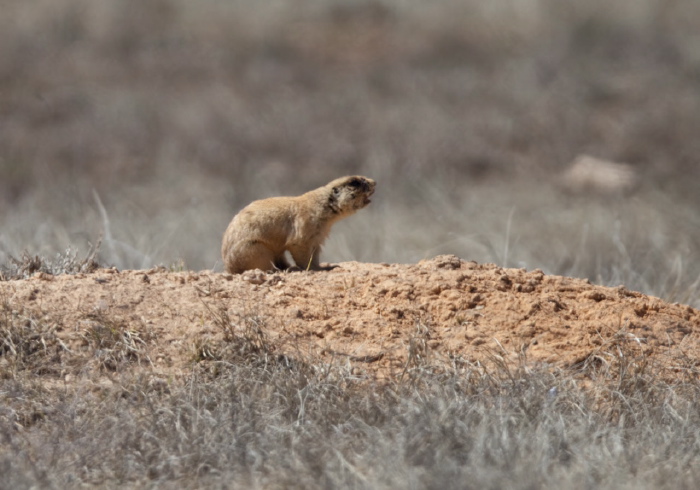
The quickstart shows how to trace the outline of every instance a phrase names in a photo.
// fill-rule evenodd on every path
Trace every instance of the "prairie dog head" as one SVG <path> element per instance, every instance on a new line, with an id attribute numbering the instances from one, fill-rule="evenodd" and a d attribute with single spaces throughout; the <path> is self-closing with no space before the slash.
<path id="1" fill-rule="evenodd" d="M 371 178 L 360 176 L 347 176 L 336 179 L 325 186 L 329 192 L 328 201 L 329 208 L 336 214 L 349 215 L 365 207 L 371 202 L 370 198 L 375 190 L 376 182 Z"/>

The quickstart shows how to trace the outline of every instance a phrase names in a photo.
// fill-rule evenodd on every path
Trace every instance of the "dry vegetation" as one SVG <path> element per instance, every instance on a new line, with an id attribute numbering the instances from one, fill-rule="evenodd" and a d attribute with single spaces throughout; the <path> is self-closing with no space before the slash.
<path id="1" fill-rule="evenodd" d="M 0 35 L 0 281 L 37 273 L 87 273 L 99 263 L 134 269 L 163 264 L 220 270 L 219 240 L 233 213 L 254 198 L 300 193 L 346 173 L 362 173 L 378 180 L 377 195 L 367 212 L 337 226 L 327 248 L 327 260 L 409 262 L 442 253 L 619 285 L 700 307 L 700 138 L 700 4 L 693 0 L 590 1 L 526 0 L 416 2 L 392 0 L 265 1 L 105 0 L 8 1 L 2 4 Z M 582 372 L 558 372 L 501 364 L 457 366 L 437 377 L 426 359 L 414 367 L 421 375 L 375 384 L 313 358 L 286 359 L 265 344 L 264 319 L 250 316 L 247 333 L 194 351 L 191 374 L 177 379 L 152 378 L 136 369 L 148 363 L 149 330 L 127 330 L 113 318 L 84 313 L 92 333 L 81 340 L 79 351 L 59 342 L 60 319 L 46 318 L 0 298 L 0 466 L 6 487 L 138 486 L 236 486 L 292 488 L 697 488 L 700 481 L 700 387 L 696 379 L 662 383 L 650 366 L 623 349 L 615 366 L 584 366 Z M 572 196 L 560 191 L 555 177 L 580 153 L 631 164 L 641 175 L 641 188 L 630 196 Z M 214 309 L 211 320 L 225 330 L 227 319 Z M 63 384 L 66 374 L 81 382 Z"/>
<path id="2" fill-rule="evenodd" d="M 379 383 L 360 378 L 343 369 L 308 357 L 291 361 L 276 354 L 260 335 L 229 337 L 214 358 L 194 360 L 190 374 L 178 380 L 142 374 L 126 365 L 138 362 L 135 358 L 115 357 L 109 381 L 97 377 L 94 364 L 105 344 L 90 340 L 82 356 L 53 344 L 49 327 L 38 320 L 12 316 L 4 309 L 1 328 L 5 347 L 11 335 L 16 354 L 2 354 L 14 367 L 4 372 L 0 426 L 3 443 L 0 454 L 5 484 L 14 488 L 41 487 L 62 488 L 80 483 L 108 487 L 152 487 L 361 488 L 696 488 L 700 442 L 697 381 L 663 383 L 634 351 L 621 350 L 616 364 L 602 368 L 589 365 L 576 373 L 547 370 L 503 363 L 497 355 L 484 364 L 447 367 L 418 359 L 407 377 Z M 42 365 L 51 365 L 80 378 L 82 383 L 59 383 L 50 388 L 31 379 Z M 146 347 L 134 345 L 137 353 Z"/>

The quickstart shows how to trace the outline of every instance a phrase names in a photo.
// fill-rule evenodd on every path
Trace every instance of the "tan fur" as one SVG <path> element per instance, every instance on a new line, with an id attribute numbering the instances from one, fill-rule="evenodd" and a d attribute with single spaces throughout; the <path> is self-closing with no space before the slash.
<path id="1" fill-rule="evenodd" d="M 226 270 L 230 273 L 240 273 L 252 269 L 271 270 L 275 269 L 284 270 L 290 267 L 285 257 L 285 250 L 290 253 L 297 267 L 301 269 L 322 270 L 319 257 L 322 246 L 334 223 L 353 214 L 370 203 L 369 197 L 374 193 L 376 182 L 370 178 L 359 176 L 347 176 L 336 179 L 324 186 L 295 197 L 276 197 L 255 201 L 244 208 L 233 218 L 223 237 L 222 256 Z"/>

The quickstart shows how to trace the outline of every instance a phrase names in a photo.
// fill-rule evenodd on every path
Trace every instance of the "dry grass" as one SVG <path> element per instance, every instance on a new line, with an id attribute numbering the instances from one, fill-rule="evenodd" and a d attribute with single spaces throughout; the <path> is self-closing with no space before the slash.
<path id="1" fill-rule="evenodd" d="M 101 240 L 98 240 L 96 246 L 90 246 L 89 250 L 84 258 L 78 258 L 78 251 L 70 247 L 65 250 L 65 252 L 56 254 L 55 259 L 47 259 L 38 255 L 31 255 L 25 251 L 22 254 L 20 260 L 10 255 L 8 265 L 0 264 L 0 280 L 14 280 L 25 279 L 36 273 L 44 273 L 53 275 L 64 274 L 90 273 L 100 267 L 96 259 L 100 249 Z"/>
<path id="2" fill-rule="evenodd" d="M 252 315 L 230 318 L 220 304 L 212 302 L 209 319 L 223 336 L 206 347 L 209 354 L 193 359 L 189 374 L 171 378 L 148 370 L 122 369 L 145 357 L 147 346 L 128 335 L 108 313 L 86 316 L 94 325 L 86 327 L 86 351 L 80 354 L 62 346 L 63 359 L 57 360 L 56 322 L 31 320 L 28 314 L 4 311 L 1 322 L 3 372 L 12 374 L 0 378 L 0 458 L 6 483 L 14 488 L 88 486 L 143 488 L 147 487 L 348 488 L 695 488 L 700 481 L 700 416 L 696 409 L 700 396 L 697 373 L 670 381 L 623 331 L 578 366 L 566 371 L 528 362 L 525 352 L 517 363 L 506 362 L 498 350 L 483 364 L 429 356 L 419 343 L 432 326 L 419 322 L 413 341 L 406 347 L 412 359 L 404 372 L 379 381 L 306 354 L 293 359 L 277 356 L 265 336 L 266 317 Z M 72 365 L 72 382 L 52 382 L 59 374 L 40 370 L 48 361 L 61 368 Z"/>
<path id="3" fill-rule="evenodd" d="M 86 372 L 120 372 L 133 365 L 150 366 L 149 347 L 155 338 L 146 325 L 137 330 L 131 330 L 111 312 L 97 310 L 85 313 L 77 325 L 69 325 L 62 319 L 38 310 L 28 310 L 5 299 L 0 305 L 0 365 L 3 378 L 12 379 L 30 374 L 48 379 L 58 379 Z"/>
<path id="4" fill-rule="evenodd" d="M 26 372 L 38 375 L 56 374 L 60 369 L 62 351 L 68 348 L 57 338 L 55 325 L 46 321 L 39 316 L 12 307 L 6 299 L 0 305 L 0 360 L 3 378 L 13 378 L 17 373 Z"/>
<path id="5" fill-rule="evenodd" d="M 173 380 L 151 375 L 115 374 L 112 383 L 89 389 L 73 384 L 46 390 L 25 377 L 2 380 L 3 412 L 0 416 L 5 481 L 14 487 L 62 487 L 80 484 L 111 487 L 163 487 L 334 488 L 694 488 L 700 480 L 700 434 L 697 407 L 700 391 L 697 382 L 662 382 L 651 367 L 627 369 L 641 361 L 633 352 L 620 351 L 614 368 L 587 364 L 577 371 L 558 371 L 527 364 L 509 365 L 494 355 L 493 362 L 482 365 L 462 365 L 446 371 L 444 364 L 423 359 L 420 377 L 373 382 L 338 370 L 328 377 L 328 367 L 309 357 L 302 363 L 260 363 L 258 356 L 237 357 L 223 364 L 218 360 L 199 360 L 185 379 Z M 248 339 L 247 353 L 259 352 L 258 340 Z"/>
<path id="6" fill-rule="evenodd" d="M 132 363 L 147 365 L 151 363 L 146 347 L 148 343 L 153 340 L 153 336 L 145 326 L 140 332 L 128 329 L 123 322 L 112 317 L 109 312 L 97 310 L 86 314 L 84 319 L 80 335 L 82 339 L 82 347 L 90 352 L 98 367 L 110 371 L 117 371 L 123 369 Z"/>

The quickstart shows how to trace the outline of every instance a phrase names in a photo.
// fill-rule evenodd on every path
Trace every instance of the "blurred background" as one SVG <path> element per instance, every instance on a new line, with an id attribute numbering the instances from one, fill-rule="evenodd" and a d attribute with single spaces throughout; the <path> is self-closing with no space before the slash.
<path id="1" fill-rule="evenodd" d="M 0 0 L 0 265 L 26 253 L 53 256 L 71 248 L 83 254 L 103 236 L 99 261 L 122 268 L 171 267 L 223 270 L 219 253 L 221 236 L 233 214 L 254 198 L 300 194 L 344 174 L 362 173 L 379 181 L 371 207 L 336 225 L 324 251 L 324 261 L 413 262 L 442 253 L 454 253 L 465 259 L 581 277 L 606 285 L 623 285 L 674 301 L 700 305 L 700 3 L 696 0 L 447 0 L 431 2 L 404 0 Z M 597 164 L 572 173 L 571 165 L 580 154 Z"/>

